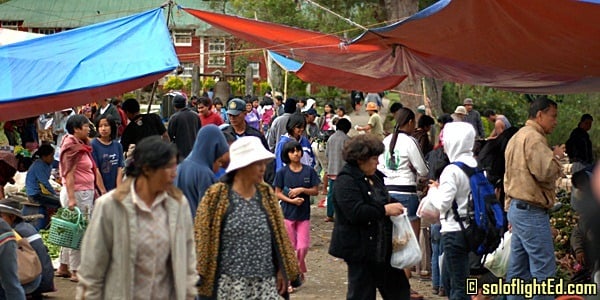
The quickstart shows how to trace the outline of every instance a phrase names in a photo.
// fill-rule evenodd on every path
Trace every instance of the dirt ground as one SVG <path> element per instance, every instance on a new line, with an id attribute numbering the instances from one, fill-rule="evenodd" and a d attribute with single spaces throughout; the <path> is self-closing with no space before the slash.
<path id="1" fill-rule="evenodd" d="M 313 205 L 311 213 L 311 246 L 307 258 L 307 263 L 308 271 L 305 284 L 292 294 L 291 299 L 344 299 L 346 294 L 347 285 L 346 268 L 344 261 L 330 256 L 327 252 L 329 245 L 333 223 L 327 223 L 323 221 L 325 217 L 325 209 Z M 75 291 L 75 284 L 66 279 L 56 278 L 55 281 L 58 291 L 54 293 L 47 294 L 47 299 L 65 300 L 70 299 L 74 299 Z M 411 288 L 417 291 L 427 299 L 445 299 L 431 294 L 431 281 L 421 281 L 414 276 L 410 280 Z"/>

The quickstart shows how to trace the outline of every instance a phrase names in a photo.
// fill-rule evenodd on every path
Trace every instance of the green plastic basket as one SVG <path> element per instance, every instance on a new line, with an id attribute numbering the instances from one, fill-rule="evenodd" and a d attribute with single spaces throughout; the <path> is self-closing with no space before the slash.
<path id="1" fill-rule="evenodd" d="M 75 212 L 77 215 L 77 219 L 76 223 L 73 223 L 56 216 L 52 217 L 48 239 L 50 243 L 60 246 L 77 250 L 79 250 L 81 246 L 81 242 L 86 228 L 83 215 L 78 207 L 75 207 Z M 66 209 L 61 212 L 63 214 L 67 214 L 70 212 Z M 75 219 L 68 217 L 66 218 Z"/>

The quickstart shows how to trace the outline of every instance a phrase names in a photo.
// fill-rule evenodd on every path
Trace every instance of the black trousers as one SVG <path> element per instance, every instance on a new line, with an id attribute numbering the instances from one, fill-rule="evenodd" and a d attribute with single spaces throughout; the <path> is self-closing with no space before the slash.
<path id="1" fill-rule="evenodd" d="M 376 300 L 376 291 L 378 289 L 383 299 L 404 300 L 410 299 L 410 285 L 408 280 L 405 275 L 404 270 L 398 269 L 391 267 L 390 263 L 361 263 L 347 262 L 348 268 L 348 285 L 347 300 Z"/>

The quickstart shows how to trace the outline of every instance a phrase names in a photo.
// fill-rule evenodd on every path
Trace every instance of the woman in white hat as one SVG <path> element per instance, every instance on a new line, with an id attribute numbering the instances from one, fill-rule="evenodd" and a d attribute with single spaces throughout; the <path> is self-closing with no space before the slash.
<path id="1" fill-rule="evenodd" d="M 200 278 L 198 290 L 201 299 L 278 299 L 280 294 L 287 298 L 288 281 L 292 281 L 292 285 L 299 285 L 299 270 L 294 250 L 287 235 L 281 210 L 276 196 L 270 186 L 263 182 L 263 176 L 268 162 L 275 156 L 263 147 L 259 137 L 246 136 L 238 139 L 230 147 L 230 162 L 222 182 L 212 185 L 206 192 L 200 203 L 195 222 L 197 253 L 197 267 Z"/>

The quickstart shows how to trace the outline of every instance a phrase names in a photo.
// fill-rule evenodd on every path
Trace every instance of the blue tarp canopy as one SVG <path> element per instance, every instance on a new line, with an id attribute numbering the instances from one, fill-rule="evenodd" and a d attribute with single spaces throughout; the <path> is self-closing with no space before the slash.
<path id="1" fill-rule="evenodd" d="M 127 92 L 148 85 L 176 68 L 179 64 L 161 7 L 146 12 L 105 22 L 0 47 L 0 117 L 0 121 L 13 120 L 58 110 L 95 101 Z"/>

